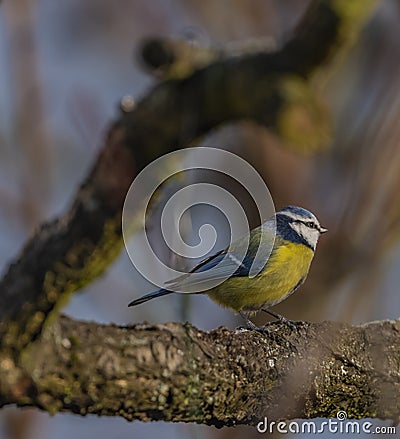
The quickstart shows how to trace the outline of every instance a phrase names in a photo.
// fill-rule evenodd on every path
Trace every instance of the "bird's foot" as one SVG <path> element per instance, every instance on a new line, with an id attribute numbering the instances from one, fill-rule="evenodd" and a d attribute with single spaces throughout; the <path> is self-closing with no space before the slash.
<path id="1" fill-rule="evenodd" d="M 244 330 L 246 330 L 255 331 L 263 333 L 270 333 L 274 332 L 272 331 L 264 325 L 265 326 L 260 327 L 256 326 L 247 316 L 244 312 L 240 311 L 239 313 L 246 322 L 247 326 L 241 326 L 235 329 Z"/>
<path id="2" fill-rule="evenodd" d="M 297 330 L 297 323 L 277 313 L 273 312 L 268 309 L 264 309 L 263 307 L 262 311 L 263 311 L 274 317 L 280 321 L 281 322 L 287 325 L 287 326 L 293 330 Z"/>
<path id="3" fill-rule="evenodd" d="M 296 322 L 286 318 L 282 316 L 281 317 L 279 320 L 281 322 L 285 324 L 290 328 L 293 330 L 298 330 Z"/>
<path id="4" fill-rule="evenodd" d="M 259 327 L 253 324 L 254 325 L 241 326 L 237 327 L 236 330 L 240 330 L 253 331 L 261 333 L 273 334 L 275 331 L 272 330 L 265 326 Z"/>
<path id="5" fill-rule="evenodd" d="M 277 331 L 272 330 L 265 325 L 261 327 L 258 327 L 254 328 L 254 330 L 261 333 L 273 335 L 275 336 L 277 334 L 273 334 Z"/>

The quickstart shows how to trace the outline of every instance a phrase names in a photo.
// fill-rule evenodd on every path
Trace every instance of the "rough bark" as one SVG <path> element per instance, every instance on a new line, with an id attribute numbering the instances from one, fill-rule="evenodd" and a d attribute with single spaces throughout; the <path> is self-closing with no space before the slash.
<path id="1" fill-rule="evenodd" d="M 208 333 L 199 330 L 188 324 L 169 323 L 164 325 L 152 325 L 142 324 L 129 327 L 101 326 L 95 323 L 78 322 L 64 317 L 51 327 L 42 339 L 25 352 L 20 365 L 16 366 L 11 357 L 3 357 L 0 363 L 0 372 L 5 377 L 0 390 L 0 403 L 37 406 L 52 413 L 62 411 L 123 417 L 127 419 L 193 422 L 219 426 L 244 424 L 255 425 L 266 416 L 271 420 L 298 418 L 335 417 L 338 410 L 345 410 L 350 418 L 384 418 L 397 419 L 400 407 L 400 352 L 398 348 L 400 335 L 400 321 L 377 322 L 355 327 L 344 324 L 329 322 L 311 324 L 297 323 L 297 330 L 292 330 L 284 324 L 271 324 L 272 335 L 243 330 L 231 331 L 222 327 Z"/>

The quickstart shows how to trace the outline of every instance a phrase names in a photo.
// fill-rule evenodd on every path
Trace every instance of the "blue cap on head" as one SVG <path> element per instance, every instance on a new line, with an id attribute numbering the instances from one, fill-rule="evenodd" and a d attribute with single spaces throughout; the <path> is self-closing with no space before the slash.
<path id="1" fill-rule="evenodd" d="M 288 214 L 288 216 L 295 217 L 303 218 L 316 219 L 315 215 L 306 209 L 296 206 L 285 206 L 276 214 Z"/>

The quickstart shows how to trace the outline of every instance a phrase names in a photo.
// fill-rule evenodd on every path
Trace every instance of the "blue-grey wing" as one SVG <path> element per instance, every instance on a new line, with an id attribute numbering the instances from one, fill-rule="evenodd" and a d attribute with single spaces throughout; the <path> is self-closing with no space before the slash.
<path id="1" fill-rule="evenodd" d="M 214 255 L 207 258 L 202 261 L 191 270 L 191 272 L 167 282 L 166 283 L 166 288 L 184 290 L 187 288 L 189 292 L 195 292 L 195 288 L 204 285 L 229 278 L 233 276 L 248 276 L 253 273 L 257 273 L 262 270 L 267 261 L 273 245 L 274 233 L 266 228 L 265 227 L 259 227 L 251 232 L 250 239 L 246 238 L 242 238 L 235 242 L 228 248 L 220 251 Z"/>
<path id="2" fill-rule="evenodd" d="M 188 288 L 188 292 L 197 292 L 195 291 L 189 291 L 193 288 L 217 281 L 223 280 L 229 277 L 237 270 L 240 265 L 240 261 L 233 256 L 227 253 L 226 248 L 200 262 L 188 273 L 166 282 L 165 281 L 166 288 L 174 290 L 174 288 L 181 290 Z"/>

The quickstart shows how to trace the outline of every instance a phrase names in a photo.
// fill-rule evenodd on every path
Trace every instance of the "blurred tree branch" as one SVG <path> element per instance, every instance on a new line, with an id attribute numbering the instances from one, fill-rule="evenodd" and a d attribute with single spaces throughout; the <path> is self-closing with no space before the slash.
<path id="1" fill-rule="evenodd" d="M 131 327 L 103 326 L 93 323 L 78 322 L 63 316 L 46 334 L 40 342 L 36 342 L 24 355 L 20 364 L 16 365 L 11 357 L 1 357 L 0 372 L 4 378 L 0 390 L 0 405 L 14 403 L 20 406 L 32 405 L 52 413 L 67 411 L 83 415 L 92 414 L 123 417 L 129 420 L 191 422 L 220 426 L 244 424 L 256 425 L 267 416 L 269 420 L 300 418 L 335 417 L 338 410 L 345 410 L 349 418 L 368 418 L 398 419 L 400 408 L 400 377 L 397 366 L 400 361 L 399 345 L 400 321 L 378 322 L 352 327 L 345 324 L 328 322 L 312 324 L 297 322 L 297 330 L 291 330 L 284 324 L 272 324 L 273 335 L 244 331 L 232 332 L 223 327 L 208 333 L 200 331 L 189 324 L 168 323 L 164 325 L 136 325 Z"/>
<path id="2" fill-rule="evenodd" d="M 318 147 L 327 134 L 320 105 L 315 105 L 307 78 L 322 67 L 353 40 L 375 2 L 362 0 L 349 3 L 341 0 L 315 0 L 310 6 L 291 39 L 278 51 L 229 58 L 215 62 L 184 79 L 165 81 L 157 86 L 133 108 L 123 113 L 110 129 L 103 150 L 86 181 L 81 187 L 69 212 L 61 218 L 43 227 L 24 249 L 19 259 L 12 264 L 0 284 L 0 318 L 8 322 L 7 332 L 0 341 L 18 352 L 40 333 L 47 318 L 54 309 L 58 309 L 70 294 L 100 275 L 115 258 L 122 248 L 121 215 L 124 199 L 130 184 L 139 170 L 159 156 L 174 149 L 185 146 L 192 140 L 225 122 L 246 118 L 252 119 L 277 131 L 281 136 L 290 138 L 300 133 L 300 147 Z"/>
<path id="3" fill-rule="evenodd" d="M 194 70 L 188 69 L 159 84 L 135 106 L 122 106 L 120 117 L 111 126 L 102 151 L 90 174 L 79 190 L 70 211 L 54 222 L 43 226 L 23 250 L 18 260 L 11 265 L 0 284 L 1 387 L 3 396 L 2 403 L 34 404 L 52 411 L 66 409 L 76 412 L 92 410 L 97 413 L 129 415 L 130 409 L 124 407 L 124 397 L 116 397 L 116 388 L 109 390 L 108 407 L 105 400 L 95 409 L 96 394 L 89 401 L 83 397 L 82 390 L 88 382 L 87 393 L 95 392 L 90 381 L 84 381 L 81 370 L 76 378 L 75 365 L 79 370 L 79 355 L 66 356 L 60 351 L 70 352 L 80 348 L 86 356 L 85 364 L 91 364 L 90 352 L 110 344 L 110 361 L 106 351 L 103 361 L 96 360 L 100 375 L 104 378 L 116 368 L 127 374 L 129 370 L 115 366 L 126 360 L 111 350 L 113 339 L 120 348 L 125 339 L 125 351 L 135 356 L 137 339 L 144 336 L 142 331 L 74 322 L 67 319 L 57 320 L 59 310 L 71 294 L 100 275 L 118 255 L 122 247 L 121 220 L 122 207 L 129 185 L 140 170 L 160 155 L 187 145 L 191 141 L 226 122 L 244 119 L 251 119 L 271 129 L 299 150 L 317 150 L 329 137 L 330 121 L 324 105 L 312 88 L 312 79 L 317 75 L 322 75 L 355 38 L 371 11 L 374 1 L 315 0 L 291 38 L 279 51 L 257 51 L 240 56 L 210 58 L 204 65 L 193 62 Z M 353 412 L 357 416 L 378 414 L 385 417 L 389 413 L 360 408 Z M 233 423 L 233 417 L 251 424 L 249 414 L 243 415 L 233 411 L 232 418 L 225 418 L 227 424 Z M 197 407 L 193 405 L 190 413 L 193 421 L 214 423 L 206 417 L 195 419 Z M 198 340 L 186 339 L 186 350 L 196 351 Z M 215 342 L 226 333 L 222 331 L 203 336 Z M 129 380 L 118 375 L 120 396 Z M 55 370 L 37 369 L 39 357 Z M 158 329 L 149 332 L 154 339 L 148 342 L 150 347 L 157 343 Z M 221 397 L 228 399 L 228 379 L 222 387 Z M 319 415 L 333 414 L 333 404 Z M 240 368 L 237 356 L 225 360 L 235 359 L 231 367 Z M 148 411 L 160 419 L 163 411 Z M 304 416 L 314 416 L 314 411 L 301 411 Z M 246 343 L 259 335 L 245 335 Z M 165 412 L 165 419 L 180 420 Z M 187 382 L 182 382 L 182 388 L 191 389 Z M 249 347 L 244 344 L 245 361 Z M 208 406 L 216 406 L 215 401 L 208 400 Z M 150 375 L 161 371 L 148 369 Z M 291 355 L 297 354 L 290 344 Z M 230 362 L 221 363 L 226 369 Z M 178 331 L 181 326 L 171 325 Z M 186 403 L 183 399 L 182 413 Z"/>
<path id="4" fill-rule="evenodd" d="M 271 38 L 261 39 L 256 39 L 222 48 L 209 47 L 199 45 L 191 41 L 179 40 L 167 37 L 155 37 L 146 39 L 143 44 L 140 53 L 140 61 L 144 64 L 145 68 L 156 77 L 162 79 L 182 78 L 190 75 L 196 70 L 200 69 L 215 61 L 220 61 L 228 57 L 238 56 L 242 56 L 247 53 L 250 54 L 272 52 L 277 46 Z"/>

